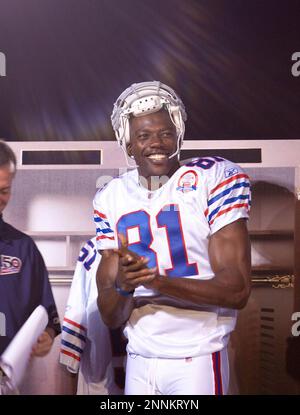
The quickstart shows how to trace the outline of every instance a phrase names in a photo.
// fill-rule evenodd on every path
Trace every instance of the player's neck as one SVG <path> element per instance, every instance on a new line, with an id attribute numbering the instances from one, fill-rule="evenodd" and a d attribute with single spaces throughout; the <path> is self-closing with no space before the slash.
<path id="1" fill-rule="evenodd" d="M 157 190 L 163 186 L 169 179 L 169 177 L 164 175 L 165 176 L 151 176 L 147 178 L 143 177 L 144 176 L 139 175 L 139 182 L 140 186 L 141 186 L 150 192 L 153 192 Z"/>
<path id="2" fill-rule="evenodd" d="M 179 164 L 172 168 L 168 174 L 159 176 L 152 175 L 152 176 L 145 177 L 139 173 L 139 184 L 150 192 L 153 192 L 157 190 L 167 183 L 168 181 L 177 170 L 180 166 Z"/>

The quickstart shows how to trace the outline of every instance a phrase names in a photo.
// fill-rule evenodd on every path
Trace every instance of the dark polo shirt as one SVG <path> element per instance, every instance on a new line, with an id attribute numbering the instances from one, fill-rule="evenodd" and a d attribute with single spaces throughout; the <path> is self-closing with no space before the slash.
<path id="1" fill-rule="evenodd" d="M 48 312 L 49 320 L 48 326 L 54 329 L 58 335 L 61 330 L 57 311 L 48 277 L 48 273 L 41 255 L 32 238 L 4 222 L 1 214 L 0 219 L 0 356 L 14 336 L 36 307 L 41 304 L 45 307 Z"/>

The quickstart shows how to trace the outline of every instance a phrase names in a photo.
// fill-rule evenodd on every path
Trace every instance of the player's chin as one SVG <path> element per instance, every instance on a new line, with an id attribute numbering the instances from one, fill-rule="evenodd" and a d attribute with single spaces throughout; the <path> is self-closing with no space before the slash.
<path id="1" fill-rule="evenodd" d="M 164 159 L 158 160 L 147 158 L 146 160 L 148 171 L 149 172 L 151 176 L 161 176 L 168 175 L 172 167 L 172 163 L 170 159 L 166 158 Z"/>

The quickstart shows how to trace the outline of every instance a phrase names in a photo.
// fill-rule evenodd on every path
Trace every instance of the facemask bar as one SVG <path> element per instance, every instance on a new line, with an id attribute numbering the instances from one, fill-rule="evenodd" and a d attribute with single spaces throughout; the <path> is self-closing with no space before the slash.
<path id="1" fill-rule="evenodd" d="M 129 122 L 130 116 L 140 117 L 158 111 L 162 108 L 166 108 L 172 121 L 176 128 L 178 140 L 177 141 L 177 150 L 168 158 L 172 158 L 179 154 L 183 139 L 185 130 L 185 122 L 187 117 L 184 106 L 182 102 L 173 89 L 157 81 L 145 82 L 132 85 L 121 94 L 115 103 L 111 117 L 112 125 L 118 142 L 125 154 L 128 164 L 128 158 L 127 145 L 130 140 Z"/>

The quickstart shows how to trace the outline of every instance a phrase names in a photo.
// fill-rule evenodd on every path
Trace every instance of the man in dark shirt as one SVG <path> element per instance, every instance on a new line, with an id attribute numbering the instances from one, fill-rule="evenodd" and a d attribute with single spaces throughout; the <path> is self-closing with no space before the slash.
<path id="1" fill-rule="evenodd" d="M 38 305 L 42 305 L 47 309 L 49 321 L 48 325 L 35 344 L 32 351 L 32 356 L 45 356 L 51 349 L 55 336 L 60 333 L 59 319 L 46 268 L 42 257 L 33 240 L 27 235 L 19 231 L 12 226 L 4 222 L 2 214 L 10 198 L 13 179 L 16 171 L 16 158 L 10 147 L 4 142 L 0 140 L 0 313 L 5 323 L 0 331 L 0 355 L 2 354 L 19 329 Z"/>

